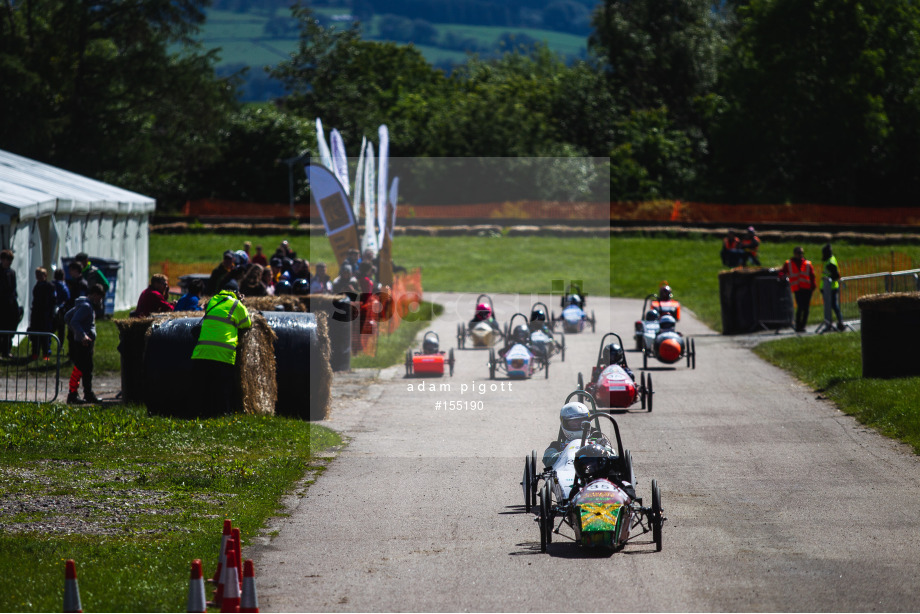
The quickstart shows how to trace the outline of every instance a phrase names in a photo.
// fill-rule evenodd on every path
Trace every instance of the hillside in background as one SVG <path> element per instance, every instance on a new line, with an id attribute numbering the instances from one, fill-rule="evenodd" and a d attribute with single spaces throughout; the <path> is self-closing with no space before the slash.
<path id="1" fill-rule="evenodd" d="M 340 24 L 344 29 L 354 20 L 360 25 L 363 39 L 414 44 L 432 64 L 449 72 L 456 65 L 464 62 L 468 54 L 473 53 L 486 57 L 521 47 L 526 48 L 541 43 L 570 60 L 585 57 L 591 13 L 597 0 L 374 0 L 328 0 L 324 2 L 307 2 L 324 25 Z M 225 75 L 249 67 L 243 88 L 243 99 L 247 101 L 264 101 L 283 94 L 281 87 L 265 75 L 263 67 L 287 58 L 296 47 L 300 29 L 290 13 L 290 0 L 216 0 L 207 11 L 207 20 L 198 37 L 206 49 L 220 48 L 219 73 Z"/>

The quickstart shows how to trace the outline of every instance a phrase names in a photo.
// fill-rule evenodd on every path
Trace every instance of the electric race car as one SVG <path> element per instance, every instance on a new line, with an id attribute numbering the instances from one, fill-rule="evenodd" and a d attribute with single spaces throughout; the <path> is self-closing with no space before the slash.
<path id="1" fill-rule="evenodd" d="M 496 353 L 494 347 L 489 349 L 489 371 L 490 379 L 495 379 L 497 372 L 504 372 L 509 378 L 522 379 L 531 378 L 538 370 L 543 369 L 546 378 L 548 378 L 549 354 L 540 346 L 534 346 L 530 339 L 530 331 L 525 314 L 518 313 L 513 315 L 508 326 L 509 331 L 509 342 L 503 349 Z M 524 323 L 513 325 L 516 317 L 524 318 Z"/>
<path id="2" fill-rule="evenodd" d="M 578 375 L 578 389 L 587 391 L 596 401 L 599 406 L 605 408 L 625 409 L 640 401 L 642 409 L 651 412 L 653 407 L 653 386 L 651 374 L 641 373 L 640 382 L 636 383 L 635 379 L 627 364 L 621 338 L 615 333 L 610 332 L 604 335 L 601 341 L 596 365 L 592 368 L 590 380 L 585 385 L 581 371 Z M 616 342 L 606 343 L 608 337 L 615 338 Z"/>
<path id="3" fill-rule="evenodd" d="M 452 348 L 447 352 L 440 351 L 438 335 L 433 331 L 429 331 L 423 336 L 422 351 L 418 352 L 407 350 L 405 363 L 406 371 L 406 376 L 419 375 L 444 375 L 445 363 L 448 367 L 450 376 L 454 373 L 454 353 Z"/>
<path id="4" fill-rule="evenodd" d="M 528 324 L 530 331 L 530 341 L 533 348 L 547 355 L 548 358 L 559 354 L 563 363 L 565 359 L 565 334 L 559 333 L 558 340 L 554 333 L 555 326 L 547 317 L 547 309 L 545 303 L 537 302 L 532 306 L 530 319 Z"/>
<path id="5" fill-rule="evenodd" d="M 476 312 L 473 318 L 468 324 L 460 323 L 457 327 L 457 344 L 459 349 L 464 349 L 466 344 L 466 338 L 470 337 L 472 348 L 483 348 L 490 347 L 507 337 L 507 328 L 504 332 L 496 321 L 492 300 L 488 295 L 482 294 L 476 299 Z"/>
<path id="6" fill-rule="evenodd" d="M 562 306 L 562 311 L 558 319 L 554 312 L 552 315 L 553 327 L 558 320 L 562 322 L 564 332 L 569 333 L 577 333 L 582 331 L 590 323 L 592 332 L 595 332 L 596 322 L 595 315 L 593 309 L 590 318 L 585 310 L 585 299 L 581 294 L 575 293 L 566 293 L 563 297 L 561 302 Z"/>
<path id="7" fill-rule="evenodd" d="M 554 535 L 563 535 L 560 531 L 565 524 L 575 536 L 564 535 L 581 546 L 620 550 L 629 541 L 650 532 L 657 552 L 662 550 L 662 527 L 665 520 L 657 479 L 651 482 L 651 505 L 646 507 L 635 492 L 635 479 L 630 451 L 624 450 L 617 421 L 608 414 L 597 412 L 594 398 L 584 391 L 577 390 L 567 396 L 566 403 L 576 395 L 590 402 L 593 408 L 583 425 L 582 436 L 569 442 L 552 465 L 537 473 L 536 450 L 526 457 L 522 485 L 526 511 L 535 510 L 539 527 L 541 552 L 545 552 Z M 604 435 L 601 430 L 601 418 L 613 425 L 614 439 Z"/>
<path id="8" fill-rule="evenodd" d="M 649 355 L 666 364 L 674 364 L 686 357 L 687 366 L 695 369 L 696 361 L 695 340 L 687 338 L 675 330 L 676 320 L 671 314 L 660 316 L 657 310 L 652 308 L 649 304 L 650 299 L 657 301 L 658 295 L 652 294 L 647 296 L 643 303 L 642 314 L 642 319 L 636 321 L 634 338 L 636 343 L 636 349 L 643 352 L 643 369 L 648 368 Z"/>

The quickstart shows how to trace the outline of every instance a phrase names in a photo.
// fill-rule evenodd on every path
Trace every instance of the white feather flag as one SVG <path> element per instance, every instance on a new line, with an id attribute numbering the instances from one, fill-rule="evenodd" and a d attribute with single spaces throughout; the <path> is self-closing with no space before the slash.
<path id="1" fill-rule="evenodd" d="M 395 229 L 397 203 L 398 201 L 398 190 L 399 178 L 394 176 L 390 189 L 388 198 L 391 208 L 391 218 L 387 226 L 387 233 L 392 238 L 394 227 Z"/>
<path id="2" fill-rule="evenodd" d="M 346 195 L 350 195 L 350 181 L 348 175 L 348 163 L 343 140 L 340 133 L 337 129 L 333 129 L 330 135 L 332 150 L 332 161 L 334 165 L 333 169 L 334 173 L 343 187 Z"/>
<path id="3" fill-rule="evenodd" d="M 378 128 L 379 142 L 379 172 L 377 180 L 377 187 L 378 191 L 377 195 L 378 237 L 378 245 L 382 245 L 386 226 L 386 215 L 387 209 L 386 204 L 388 175 L 388 153 L 389 143 L 387 126 L 384 124 Z"/>
<path id="4" fill-rule="evenodd" d="M 375 225 L 377 217 L 375 213 L 376 209 L 375 161 L 373 144 L 368 141 L 365 157 L 364 194 L 365 208 L 365 232 L 362 244 L 362 252 L 367 249 L 372 249 L 376 255 L 378 249 L 377 234 Z"/>
<path id="5" fill-rule="evenodd" d="M 327 142 L 326 142 L 321 119 L 317 117 L 316 122 L 316 128 L 318 147 L 321 164 L 331 171 L 333 169 L 332 158 Z"/>
<path id="6" fill-rule="evenodd" d="M 362 136 L 362 142 L 358 160 L 355 182 L 353 205 L 353 209 L 356 222 L 357 224 L 360 219 L 361 207 L 362 203 L 361 201 L 364 184 L 364 164 L 365 148 L 367 144 L 366 138 Z"/>

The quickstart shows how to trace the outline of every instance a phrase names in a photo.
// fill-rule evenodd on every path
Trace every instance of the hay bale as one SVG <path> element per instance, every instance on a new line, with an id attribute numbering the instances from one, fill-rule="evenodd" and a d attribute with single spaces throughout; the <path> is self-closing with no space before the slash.
<path id="1" fill-rule="evenodd" d="M 153 319 L 147 331 L 144 356 L 144 401 L 151 413 L 186 418 L 208 417 L 212 415 L 206 403 L 198 403 L 202 387 L 213 386 L 214 382 L 196 382 L 191 355 L 197 342 L 201 321 L 200 312 L 191 312 L 199 315 L 192 317 L 173 316 Z M 254 414 L 272 415 L 277 394 L 273 357 L 273 333 L 259 313 L 252 315 L 253 326 L 241 332 L 237 355 L 232 402 L 235 411 Z"/>
<path id="2" fill-rule="evenodd" d="M 302 312 L 306 310 L 301 296 L 287 295 L 280 295 L 278 296 L 250 297 L 244 297 L 242 300 L 243 304 L 252 312 L 256 311 L 263 312 L 269 311 Z"/>
<path id="3" fill-rule="evenodd" d="M 311 420 L 322 420 L 328 415 L 332 376 L 327 316 L 323 313 L 277 312 L 263 312 L 265 319 L 276 335 L 274 354 L 278 392 L 276 407 L 276 414 Z"/>
<path id="4" fill-rule="evenodd" d="M 920 343 L 920 328 L 917 323 L 920 313 L 920 292 L 879 294 L 860 297 L 857 302 L 860 310 L 861 322 L 860 330 L 863 378 L 886 378 L 916 376 L 920 374 L 920 361 L 916 360 L 915 349 Z"/>

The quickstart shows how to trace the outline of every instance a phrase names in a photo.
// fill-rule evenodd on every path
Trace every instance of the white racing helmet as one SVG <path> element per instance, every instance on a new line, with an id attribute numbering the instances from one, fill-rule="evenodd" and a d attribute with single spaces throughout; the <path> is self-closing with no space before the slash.
<path id="1" fill-rule="evenodd" d="M 569 402 L 562 407 L 560 414 L 561 429 L 568 442 L 582 436 L 582 426 L 584 422 L 589 421 L 590 417 L 590 412 L 586 405 L 580 402 Z"/>

